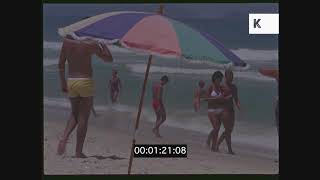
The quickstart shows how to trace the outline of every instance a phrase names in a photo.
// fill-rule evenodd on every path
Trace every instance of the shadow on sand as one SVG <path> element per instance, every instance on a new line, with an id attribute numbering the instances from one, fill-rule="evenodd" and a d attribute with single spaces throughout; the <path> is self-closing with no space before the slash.
<path id="1" fill-rule="evenodd" d="M 125 159 L 127 158 L 123 158 L 115 155 L 108 156 L 96 155 L 92 155 L 94 156 L 90 156 L 88 157 L 93 157 L 99 160 L 109 159 L 114 160 L 120 160 Z"/>

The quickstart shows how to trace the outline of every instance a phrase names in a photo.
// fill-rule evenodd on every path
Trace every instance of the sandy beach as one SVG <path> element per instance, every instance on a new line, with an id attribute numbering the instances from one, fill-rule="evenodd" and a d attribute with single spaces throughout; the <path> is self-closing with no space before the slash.
<path id="1" fill-rule="evenodd" d="M 61 135 L 68 117 L 68 109 L 46 106 L 44 108 L 44 167 L 44 174 L 126 174 L 128 169 L 128 164 L 131 145 L 133 124 L 135 117 L 134 113 L 119 112 L 111 110 L 99 112 L 100 116 L 96 118 L 91 116 L 89 122 L 89 126 L 83 152 L 90 158 L 82 159 L 73 158 L 75 147 L 75 132 L 73 132 L 67 146 L 66 153 L 62 156 L 56 155 L 57 146 L 58 140 Z M 234 143 L 233 147 L 236 155 L 226 154 L 227 150 L 224 142 L 218 153 L 211 152 L 205 145 L 207 135 L 193 131 L 165 126 L 161 127 L 160 131 L 163 136 L 162 139 L 155 138 L 151 131 L 152 124 L 147 122 L 143 116 L 137 137 L 137 144 L 188 144 L 188 158 L 135 158 L 133 161 L 132 174 L 274 174 L 278 172 L 277 153 L 272 150 L 241 144 Z"/>

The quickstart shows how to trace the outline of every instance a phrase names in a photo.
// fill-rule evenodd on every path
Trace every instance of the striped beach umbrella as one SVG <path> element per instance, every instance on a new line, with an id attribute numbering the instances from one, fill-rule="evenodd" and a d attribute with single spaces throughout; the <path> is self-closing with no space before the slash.
<path id="1" fill-rule="evenodd" d="M 58 29 L 58 31 L 61 36 L 71 35 L 74 39 L 91 38 L 110 44 L 118 45 L 132 50 L 146 53 L 152 55 L 158 55 L 164 57 L 172 57 L 189 60 L 191 62 L 202 62 L 209 63 L 213 65 L 221 67 L 233 65 L 237 67 L 243 68 L 247 67 L 245 62 L 243 61 L 229 50 L 213 37 L 206 33 L 198 31 L 183 23 L 159 14 L 144 12 L 120 11 L 116 12 L 106 13 L 88 18 L 66 27 Z"/>
<path id="2" fill-rule="evenodd" d="M 129 163 L 128 174 L 131 174 L 131 167 L 133 159 L 133 150 L 136 140 L 135 138 L 139 123 L 149 71 L 153 55 L 164 57 L 172 57 L 198 63 L 207 63 L 221 67 L 231 66 L 241 68 L 248 68 L 247 64 L 225 47 L 213 37 L 206 33 L 198 31 L 183 23 L 167 17 L 163 16 L 162 10 L 157 13 L 126 11 L 110 12 L 87 18 L 71 25 L 58 29 L 58 33 L 63 37 L 70 35 L 75 39 L 81 40 L 87 38 L 94 39 L 103 43 L 117 45 L 131 50 L 145 53 L 149 55 L 144 81 L 141 94 L 138 112 L 135 124 L 135 129 L 133 137 L 131 153 Z"/>

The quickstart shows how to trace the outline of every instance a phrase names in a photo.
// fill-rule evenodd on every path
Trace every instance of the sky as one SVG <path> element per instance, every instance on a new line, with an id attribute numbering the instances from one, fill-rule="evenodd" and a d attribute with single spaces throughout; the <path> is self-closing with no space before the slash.
<path id="1" fill-rule="evenodd" d="M 164 15 L 171 17 L 182 18 L 221 18 L 227 16 L 235 16 L 251 13 L 278 13 L 278 4 L 274 3 L 219 3 L 185 4 L 179 3 L 181 4 L 164 4 L 165 8 Z M 159 8 L 159 4 L 44 4 L 43 9 L 43 15 L 46 16 L 91 16 L 106 12 L 127 10 L 152 12 Z"/>

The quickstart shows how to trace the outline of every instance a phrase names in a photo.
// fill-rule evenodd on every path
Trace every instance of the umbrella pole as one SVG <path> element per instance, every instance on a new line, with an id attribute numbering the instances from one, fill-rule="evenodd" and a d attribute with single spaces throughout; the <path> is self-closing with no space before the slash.
<path id="1" fill-rule="evenodd" d="M 135 124 L 134 135 L 132 141 L 131 152 L 129 161 L 128 174 L 131 174 L 131 170 L 133 158 L 134 147 L 136 139 L 135 141 L 135 138 L 136 132 L 138 128 L 139 124 L 140 117 L 142 109 L 144 98 L 146 87 L 148 77 L 152 59 L 152 55 L 150 55 L 148 61 L 147 67 L 146 69 L 144 81 L 142 91 L 141 93 L 139 107 L 137 116 Z"/>

